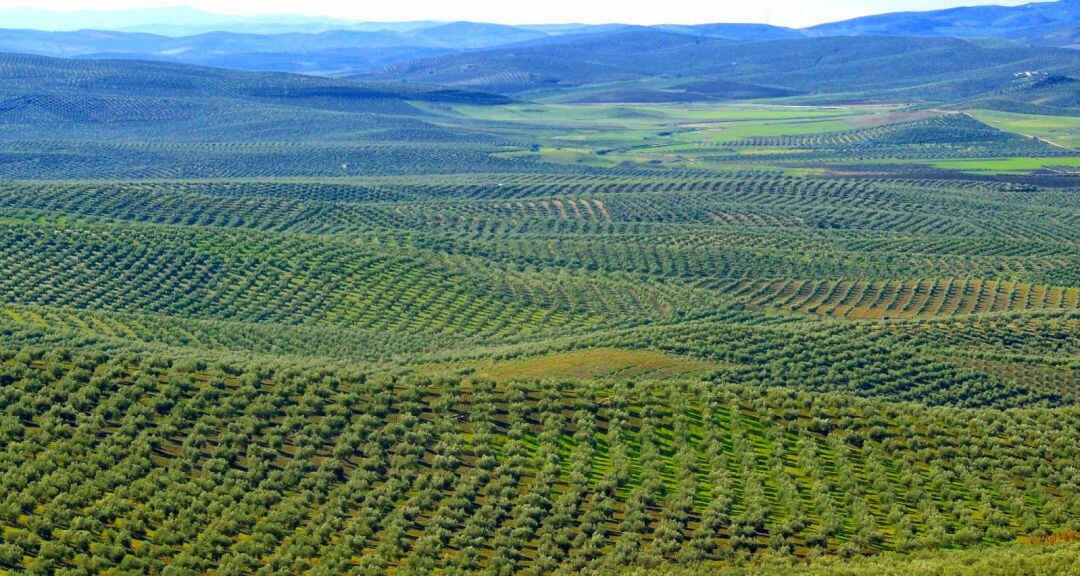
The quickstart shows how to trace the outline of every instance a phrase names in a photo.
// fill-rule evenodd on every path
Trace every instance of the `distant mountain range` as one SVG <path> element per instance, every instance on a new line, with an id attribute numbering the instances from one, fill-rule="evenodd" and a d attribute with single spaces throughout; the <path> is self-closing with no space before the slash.
<path id="1" fill-rule="evenodd" d="M 50 31 L 28 30 L 0 30 L 0 51 L 70 58 L 159 60 L 249 70 L 267 70 L 327 74 L 344 70 L 365 70 L 398 62 L 549 37 L 544 33 L 501 25 L 460 22 L 431 26 L 417 30 L 331 30 L 317 33 L 295 32 L 275 34 L 254 34 L 222 31 L 177 37 L 153 34 L 104 30 Z"/>
<path id="2" fill-rule="evenodd" d="M 241 19 L 183 8 L 100 11 L 54 12 L 37 9 L 0 9 L 0 51 L 72 58 L 158 60 L 257 71 L 281 71 L 328 75 L 356 74 L 402 63 L 483 50 L 561 45 L 628 32 L 647 30 L 703 39 L 750 42 L 841 36 L 902 36 L 1004 39 L 1039 46 L 1080 46 L 1080 0 L 1062 0 L 1012 7 L 988 6 L 878 15 L 798 30 L 763 24 L 725 24 L 634 26 L 619 24 L 570 24 L 513 26 L 489 23 L 424 21 L 389 23 L 358 22 L 289 14 L 259 16 Z"/>
<path id="3" fill-rule="evenodd" d="M 943 36 L 965 38 L 1003 38 L 1038 45 L 1069 46 L 1077 43 L 1077 29 L 1080 25 L 1080 0 L 1061 0 L 1054 2 L 1040 2 L 1014 6 L 972 6 L 931 11 L 887 13 L 809 27 L 799 30 L 759 24 L 656 25 L 660 29 L 694 35 L 745 40 L 763 40 L 813 36 L 883 35 L 896 36 Z M 228 32 L 250 34 L 317 33 L 333 30 L 344 30 L 402 34 L 396 38 L 415 46 L 416 37 L 428 42 L 439 38 L 439 32 L 420 32 L 429 29 L 443 27 L 448 23 L 431 21 L 391 22 L 367 22 L 297 14 L 270 14 L 244 17 L 211 13 L 184 7 L 122 10 L 85 10 L 62 12 L 31 8 L 0 8 L 0 22 L 4 28 L 50 31 L 107 30 L 173 36 L 190 36 L 212 32 Z M 514 26 L 468 23 L 449 23 L 444 41 L 456 49 L 519 42 L 524 38 L 617 31 L 628 26 L 621 24 L 543 24 Z"/>
<path id="4" fill-rule="evenodd" d="M 89 29 L 141 32 L 168 35 L 190 35 L 218 31 L 257 33 L 316 32 L 332 29 L 355 27 L 359 29 L 410 29 L 413 23 L 381 24 L 373 26 L 325 17 L 294 14 L 281 14 L 244 17 L 216 14 L 184 7 L 120 10 L 81 10 L 64 12 L 32 8 L 0 8 L 0 20 L 6 28 L 31 29 L 51 31 L 71 31 Z M 431 22 L 414 23 L 420 27 L 433 25 Z"/>
<path id="5" fill-rule="evenodd" d="M 120 30 L 47 31 L 27 29 L 0 30 L 0 52 L 92 60 L 136 60 L 159 61 L 252 71 L 294 72 L 377 82 L 419 83 L 526 98 L 540 97 L 570 102 L 665 102 L 829 95 L 833 99 L 868 97 L 944 101 L 980 97 L 1007 107 L 1037 106 L 1052 113 L 1076 100 L 1067 96 L 1080 76 L 1080 51 L 1068 47 L 1077 44 L 1080 0 L 1064 0 L 1012 7 L 987 6 L 914 13 L 885 14 L 799 30 L 761 24 L 725 24 L 641 26 L 568 24 L 516 26 L 468 22 L 359 23 L 304 16 L 265 16 L 244 21 L 242 28 L 268 30 L 291 26 L 289 33 L 241 32 L 230 18 L 186 9 L 78 13 L 81 22 L 128 28 Z M 7 24 L 65 27 L 74 16 L 25 9 L 0 11 L 0 18 Z M 132 31 L 138 29 L 164 31 L 155 23 L 169 17 L 170 27 L 218 27 L 222 30 L 182 36 Z"/>
<path id="6" fill-rule="evenodd" d="M 538 26 L 529 28 L 485 23 L 453 22 L 412 29 L 382 30 L 334 29 L 316 33 L 296 32 L 273 34 L 257 34 L 221 31 L 178 37 L 147 33 L 104 30 L 48 31 L 25 29 L 0 29 L 0 52 L 25 53 L 58 57 L 92 59 L 133 59 L 167 61 L 238 69 L 328 74 L 366 71 L 397 63 L 443 55 L 495 48 L 551 45 L 637 30 L 654 30 L 689 37 L 722 38 L 749 40 L 803 37 L 802 33 L 791 29 L 752 24 L 729 24 L 694 26 L 668 26 L 649 28 L 620 25 L 590 26 Z"/>

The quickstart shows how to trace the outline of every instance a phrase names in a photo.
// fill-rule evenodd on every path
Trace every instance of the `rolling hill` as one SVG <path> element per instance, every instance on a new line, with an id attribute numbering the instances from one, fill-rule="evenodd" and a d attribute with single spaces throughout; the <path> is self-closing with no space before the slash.
<path id="1" fill-rule="evenodd" d="M 102 29 L 82 29 L 70 31 L 47 31 L 32 29 L 0 29 L 0 52 L 23 53 L 66 58 L 155 60 L 257 71 L 279 71 L 329 75 L 370 70 L 401 62 L 504 46 L 511 47 L 538 46 L 578 41 L 634 30 L 665 30 L 698 37 L 755 40 L 800 37 L 802 32 L 773 26 L 749 24 L 641 27 L 619 25 L 517 26 L 467 22 L 379 27 L 374 25 L 351 28 L 335 28 L 314 32 L 249 33 L 221 30 L 182 36 Z"/>
<path id="2" fill-rule="evenodd" d="M 913 54 L 909 37 L 935 38 L 941 44 L 927 43 L 921 49 L 959 51 L 954 61 L 974 59 L 980 68 L 1016 64 L 1019 57 L 1004 55 L 1015 46 L 949 44 L 947 38 L 998 39 L 1045 46 L 1070 46 L 1079 42 L 1080 0 L 1064 0 L 1013 7 L 986 6 L 926 12 L 883 14 L 799 30 L 762 24 L 721 24 L 629 26 L 619 24 L 509 25 L 469 22 L 351 23 L 317 18 L 299 22 L 294 28 L 235 27 L 229 19 L 190 11 L 160 12 L 182 27 L 186 21 L 212 27 L 200 34 L 154 34 L 155 26 L 124 27 L 121 22 L 149 22 L 156 11 L 87 14 L 84 25 L 102 24 L 101 29 L 47 31 L 32 29 L 0 29 L 0 51 L 72 58 L 156 60 L 257 71 L 279 71 L 342 76 L 370 73 L 375 70 L 447 83 L 474 83 L 487 89 L 513 92 L 527 90 L 529 86 L 566 86 L 617 81 L 661 75 L 695 75 L 807 92 L 806 83 L 786 83 L 765 60 L 778 61 L 787 57 L 815 76 L 831 79 L 846 73 L 865 74 L 864 65 L 910 68 L 913 62 L 946 67 L 949 55 L 938 53 Z M 9 25 L 45 26 L 50 13 L 10 9 Z M 819 63 L 835 56 L 854 63 L 849 69 L 818 68 Z M 851 37 L 849 42 L 802 43 L 801 39 Z M 893 51 L 895 58 L 866 63 L 870 57 L 883 57 L 882 50 Z M 763 74 L 756 79 L 740 65 L 756 66 Z M 989 63 L 978 51 L 997 53 Z M 637 87 L 637 94 L 644 96 L 651 87 Z M 919 78 L 899 77 L 909 85 Z M 645 97 L 665 98 L 663 91 Z M 727 50 L 735 42 L 748 46 Z M 266 24 L 280 20 L 267 16 Z"/>
<path id="3" fill-rule="evenodd" d="M 405 30 L 439 25 L 437 22 L 381 23 L 368 24 L 319 16 L 309 16 L 298 14 L 272 14 L 242 17 L 214 13 L 182 6 L 175 7 L 118 9 L 88 9 L 67 11 L 28 7 L 0 8 L 0 19 L 7 27 L 55 31 L 73 31 L 85 29 L 100 29 L 180 36 L 202 34 L 209 32 L 224 31 L 257 34 L 270 34 L 300 32 L 317 32 L 345 28 L 371 30 Z"/>
<path id="4" fill-rule="evenodd" d="M 1003 89 L 965 103 L 969 108 L 981 107 L 1013 112 L 1047 115 L 1068 116 L 1076 115 L 1080 110 L 1080 78 L 1062 75 L 1048 75 L 1023 80 Z"/>
<path id="5" fill-rule="evenodd" d="M 805 32 L 795 29 L 765 24 L 733 23 L 715 23 L 711 24 L 683 25 L 662 25 L 654 27 L 657 29 L 698 36 L 736 40 L 768 40 L 787 39 L 805 37 Z"/>
<path id="6" fill-rule="evenodd" d="M 69 58 L 155 60 L 256 71 L 276 71 L 327 74 L 344 71 L 369 69 L 405 61 L 506 43 L 546 37 L 543 33 L 505 27 L 459 23 L 427 28 L 420 32 L 402 31 L 331 30 L 318 33 L 252 34 L 221 31 L 178 37 L 141 33 L 89 30 L 51 32 L 35 30 L 0 30 L 0 51 Z"/>
<path id="7" fill-rule="evenodd" d="M 879 37 L 823 38 L 746 42 L 699 37 L 651 30 L 637 30 L 565 43 L 451 55 L 390 66 L 358 77 L 419 81 L 510 93 L 571 88 L 589 84 L 686 77 L 733 81 L 795 91 L 823 93 L 861 92 L 896 93 L 933 99 L 965 97 L 1004 88 L 1022 72 L 1073 73 L 1080 69 L 1080 52 L 1056 48 L 1027 48 L 1014 45 L 998 45 L 944 38 L 924 39 Z"/>
<path id="8" fill-rule="evenodd" d="M 728 61 L 730 55 L 719 49 L 725 40 L 752 43 L 826 37 L 895 37 L 998 39 L 1032 45 L 1068 47 L 1080 44 L 1080 0 L 1061 0 L 1013 7 L 982 6 L 933 11 L 884 14 L 799 29 L 759 24 L 662 24 L 648 27 L 611 24 L 508 25 L 473 22 L 431 22 L 363 23 L 324 18 L 271 15 L 240 22 L 235 18 L 179 8 L 158 10 L 54 12 L 31 9 L 0 9 L 0 21 L 12 29 L 0 29 L 0 51 L 74 58 L 156 60 L 257 71 L 278 71 L 328 75 L 357 74 L 405 63 L 425 68 L 427 60 L 443 56 L 460 56 L 460 64 L 489 77 L 480 83 L 513 92 L 530 83 L 576 85 L 577 81 L 553 59 L 574 58 L 584 66 L 578 75 L 596 75 L 601 82 L 627 78 L 595 66 L 613 66 L 638 75 L 694 74 L 686 64 Z M 657 44 L 632 56 L 667 58 L 661 67 L 637 70 L 611 55 L 608 47 L 623 44 L 628 52 L 643 47 L 631 39 L 636 35 L 652 36 Z M 662 32 L 722 42 L 680 54 L 651 54 L 653 48 L 671 49 L 671 41 L 660 41 Z M 472 52 L 511 49 L 523 62 L 505 64 L 496 53 L 471 57 Z M 820 55 L 813 44 L 783 46 L 785 50 Z M 722 76 L 728 80 L 760 82 L 749 78 Z M 599 50 L 596 59 L 580 51 Z M 844 57 L 861 59 L 839 48 Z M 437 79 L 444 74 L 425 71 Z M 833 76 L 837 71 L 827 70 L 821 74 Z M 734 60 L 747 56 L 735 53 Z"/>
<path id="9" fill-rule="evenodd" d="M 386 84 L 356 82 L 279 73 L 257 73 L 165 63 L 118 60 L 74 60 L 9 54 L 0 56 L 0 120 L 0 137 L 17 138 L 45 131 L 50 134 L 75 133 L 95 134 L 97 140 L 122 137 L 215 139 L 242 135 L 256 139 L 285 131 L 302 129 L 309 134 L 341 135 L 348 133 L 366 133 L 366 138 L 444 141 L 457 138 L 446 131 L 422 120 L 426 115 L 413 102 L 495 104 L 508 102 L 508 98 L 490 94 L 402 83 Z"/>
<path id="10" fill-rule="evenodd" d="M 1016 6 L 974 6 L 922 12 L 904 12 L 881 14 L 810 27 L 803 31 L 809 35 L 843 36 L 878 35 L 922 37 L 1001 38 L 1035 45 L 1066 46 L 1080 45 L 1080 0 L 1058 0 L 1053 2 L 1034 2 Z"/>
<path id="11" fill-rule="evenodd" d="M 1012 576 L 1074 574 L 1080 555 L 1080 51 L 981 38 L 818 36 L 764 26 L 499 26 L 457 21 L 279 35 L 218 32 L 185 38 L 104 32 L 26 33 L 16 41 L 75 58 L 0 52 L 0 576 L 96 574 L 618 576 Z M 348 70 L 424 55 L 349 78 L 228 69 L 232 66 Z M 198 26 L 200 16 L 179 11 L 176 26 Z M 194 58 L 221 68 L 163 60 Z"/>

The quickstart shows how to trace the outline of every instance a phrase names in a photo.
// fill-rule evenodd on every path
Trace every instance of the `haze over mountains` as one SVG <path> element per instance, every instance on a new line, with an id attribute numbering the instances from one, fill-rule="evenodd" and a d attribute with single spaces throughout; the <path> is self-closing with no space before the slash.
<path id="1" fill-rule="evenodd" d="M 390 22 L 367 22 L 300 14 L 268 14 L 249 16 L 222 15 L 180 6 L 176 7 L 120 10 L 82 10 L 63 12 L 32 8 L 0 8 L 0 20 L 7 29 L 32 29 L 52 31 L 109 30 L 176 36 L 195 35 L 210 32 L 273 34 L 290 32 L 313 33 L 336 30 L 408 32 L 437 26 L 444 23 L 432 21 Z M 1079 3 L 1075 0 L 1063 0 L 1055 2 L 1039 2 L 1016 6 L 974 6 L 922 12 L 903 12 L 883 14 L 812 26 L 793 33 L 797 35 L 860 35 L 864 34 L 1010 38 L 1037 44 L 1065 45 L 1065 36 L 1053 33 L 1059 28 L 1074 29 L 1077 25 Z M 540 24 L 507 27 L 552 34 L 588 31 L 597 32 L 619 25 Z M 726 25 L 707 24 L 698 26 L 670 25 L 657 27 L 687 31 L 693 27 L 703 34 L 745 39 L 754 26 L 723 29 Z M 758 27 L 764 35 L 754 39 L 775 38 L 776 27 L 762 25 Z"/>
<path id="2" fill-rule="evenodd" d="M 347 27 L 365 29 L 364 25 L 320 16 L 309 16 L 298 14 L 281 14 L 254 16 L 241 18 L 235 16 L 216 14 L 182 6 L 177 7 L 118 10 L 80 10 L 65 12 L 26 7 L 0 9 L 0 17 L 7 28 L 33 29 L 53 31 L 71 31 L 83 29 L 95 29 L 153 33 L 167 35 L 187 35 L 218 31 L 261 33 L 302 32 L 314 32 Z M 408 25 L 378 24 L 379 29 L 408 29 Z M 426 22 L 419 22 L 417 26 L 430 25 Z"/>
<path id="3" fill-rule="evenodd" d="M 217 31 L 185 36 L 114 30 L 49 31 L 26 29 L 0 29 L 0 52 L 78 59 L 155 61 L 262 72 L 290 72 L 342 78 L 334 97 L 356 100 L 357 91 L 370 101 L 370 86 L 394 81 L 414 98 L 416 90 L 494 102 L 506 95 L 516 99 L 591 103 L 630 102 L 676 102 L 803 97 L 827 102 L 853 99 L 922 100 L 939 103 L 976 101 L 990 107 L 1060 115 L 1076 106 L 1080 51 L 1074 49 L 1080 0 L 1065 0 L 1014 7 L 985 6 L 918 13 L 887 14 L 798 30 L 762 24 L 725 24 L 644 26 L 571 24 L 522 26 L 466 22 L 357 23 L 308 17 L 262 16 L 237 27 L 228 18 L 187 9 L 72 13 L 84 23 L 162 32 L 154 22 L 170 21 L 170 26 L 217 27 Z M 5 23 L 60 27 L 72 24 L 63 17 L 37 10 L 0 10 Z M 35 104 L 23 98 L 22 83 L 8 90 L 16 109 Z M 274 31 L 284 21 L 293 32 L 250 34 L 239 29 Z M 201 76 L 202 72 L 176 67 L 169 74 Z M 249 79 L 230 79 L 228 85 L 244 85 Z"/>
<path id="4" fill-rule="evenodd" d="M 744 42 L 805 39 L 818 37 L 875 36 L 985 38 L 1013 41 L 1022 45 L 1067 47 L 1079 44 L 1080 0 L 1064 0 L 1011 7 L 985 6 L 914 13 L 885 14 L 797 30 L 763 24 L 729 24 L 629 26 L 616 23 L 600 25 L 565 24 L 516 26 L 467 22 L 436 22 L 364 23 L 309 16 L 267 15 L 242 19 L 181 8 L 59 13 L 35 9 L 0 9 L 0 51 L 72 58 L 114 58 L 168 61 L 249 70 L 301 72 L 316 74 L 357 74 L 404 62 L 492 49 L 529 48 L 531 54 L 551 46 L 555 55 L 562 45 L 603 37 L 604 50 L 619 49 L 611 43 L 635 37 L 626 32 L 647 32 L 679 35 L 683 42 L 700 42 L 708 46 L 720 46 L 719 40 Z M 638 47 L 631 41 L 626 50 Z"/>

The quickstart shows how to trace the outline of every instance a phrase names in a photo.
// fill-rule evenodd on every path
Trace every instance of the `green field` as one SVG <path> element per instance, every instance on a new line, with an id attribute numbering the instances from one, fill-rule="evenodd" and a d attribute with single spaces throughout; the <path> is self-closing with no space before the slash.
<path id="1" fill-rule="evenodd" d="M 1080 118 L 1067 116 L 1042 116 L 1030 114 L 1011 113 L 993 110 L 975 110 L 970 113 L 983 122 L 1000 129 L 1039 138 L 1067 148 L 1080 149 Z"/>
<path id="2" fill-rule="evenodd" d="M 1075 173 L 1080 171 L 1080 157 L 1074 157 L 1030 158 L 1024 157 L 993 159 L 959 159 L 934 161 L 933 165 L 943 168 L 960 170 L 968 172 L 1009 173 L 1029 173 L 1033 171 L 1046 171 L 1062 173 Z"/>
<path id="3" fill-rule="evenodd" d="M 1076 136 L 1080 133 L 1075 118 L 979 110 L 964 114 L 930 110 L 908 110 L 896 105 L 811 106 L 746 103 L 702 103 L 673 105 L 595 104 L 582 105 L 550 104 L 511 105 L 492 109 L 472 106 L 454 106 L 451 113 L 456 122 L 497 122 L 500 135 L 534 143 L 530 150 L 501 153 L 499 157 L 603 168 L 634 165 L 731 170 L 748 165 L 785 171 L 804 170 L 811 159 L 816 170 L 852 161 L 868 164 L 919 164 L 925 169 L 938 168 L 976 173 L 1021 174 L 1037 171 L 1072 172 L 1077 167 Z M 913 131 L 947 119 L 982 127 L 987 140 L 965 145 L 917 145 L 919 134 L 873 150 L 868 147 L 878 135 L 889 137 L 889 130 Z M 1015 153 L 1028 147 L 1033 152 L 1019 157 Z M 1030 137 L 1040 137 L 1044 142 L 1030 142 Z M 1012 140 L 1013 154 L 1004 142 Z"/>

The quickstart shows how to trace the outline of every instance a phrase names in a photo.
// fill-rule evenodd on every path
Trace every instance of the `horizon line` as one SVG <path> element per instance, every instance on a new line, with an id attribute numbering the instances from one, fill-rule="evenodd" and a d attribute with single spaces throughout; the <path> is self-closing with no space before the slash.
<path id="1" fill-rule="evenodd" d="M 459 23 L 489 24 L 513 27 L 532 26 L 602 26 L 606 25 L 651 27 L 664 26 L 688 26 L 718 24 L 769 26 L 794 30 L 802 30 L 820 25 L 888 14 L 920 13 L 963 8 L 999 6 L 1006 7 L 1020 7 L 1031 4 L 1045 4 L 1070 1 L 1066 0 L 1037 0 L 1015 4 L 995 2 L 981 3 L 976 1 L 969 4 L 929 10 L 905 10 L 875 13 L 845 18 L 818 21 L 810 24 L 795 26 L 771 23 L 771 18 L 767 17 L 766 21 L 750 20 L 655 21 L 647 23 L 632 23 L 616 21 L 591 22 L 583 21 L 513 21 L 427 18 L 407 19 L 358 19 L 322 13 L 282 12 L 235 13 L 221 12 L 180 4 L 159 7 L 149 6 L 126 8 L 88 8 L 60 9 L 42 8 L 27 5 L 0 7 L 0 11 L 19 11 L 71 15 L 83 13 L 96 13 L 101 14 L 181 10 L 223 18 L 234 18 L 229 24 L 243 23 L 244 19 L 283 19 L 292 18 L 315 19 L 342 26 L 367 24 L 376 25 L 431 23 L 440 25 Z M 195 27 L 212 27 L 217 23 L 186 23 L 149 22 L 127 25 L 113 30 L 118 31 L 153 26 Z M 53 31 L 103 30 L 102 28 L 86 27 Z M 288 22 L 277 21 L 272 24 L 288 25 Z"/>

